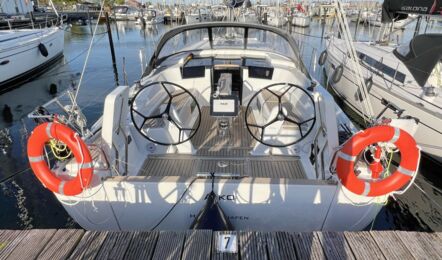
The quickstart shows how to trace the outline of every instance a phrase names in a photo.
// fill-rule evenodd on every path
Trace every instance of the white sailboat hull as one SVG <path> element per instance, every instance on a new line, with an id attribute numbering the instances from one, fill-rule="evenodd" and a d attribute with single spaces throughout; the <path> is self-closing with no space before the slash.
<path id="1" fill-rule="evenodd" d="M 0 86 L 7 87 L 12 81 L 16 81 L 23 77 L 26 77 L 48 65 L 63 54 L 64 44 L 64 31 L 58 28 L 47 28 L 49 29 L 9 31 L 1 32 L 0 37 Z M 45 57 L 39 49 L 40 42 L 47 50 L 47 57 Z"/>
<path id="2" fill-rule="evenodd" d="M 310 26 L 310 17 L 308 16 L 294 16 L 292 20 L 292 25 L 295 26 L 302 27 L 306 27 Z"/>
<path id="3" fill-rule="evenodd" d="M 146 20 L 146 25 L 148 25 L 159 24 L 164 23 L 164 16 L 160 15 L 161 16 L 151 17 L 147 17 Z"/>
<path id="4" fill-rule="evenodd" d="M 218 195 L 219 202 L 227 217 L 237 230 L 258 230 L 269 231 L 274 230 L 297 231 L 328 230 L 360 230 L 368 226 L 381 208 L 382 204 L 371 203 L 366 206 L 354 207 L 347 198 L 354 196 L 348 191 L 344 191 L 340 185 L 331 184 L 326 182 L 310 182 L 305 180 L 281 182 L 277 180 L 258 178 L 246 178 L 239 180 L 223 180 L 215 182 L 214 191 Z M 74 197 L 66 197 L 56 194 L 58 198 L 75 221 L 88 230 L 150 230 L 156 226 L 160 230 L 187 230 L 205 204 L 205 197 L 211 190 L 211 180 L 197 180 L 180 202 L 179 198 L 191 181 L 182 177 L 167 177 L 163 178 L 147 177 L 117 177 L 104 181 L 103 184 L 84 194 L 85 199 L 78 200 Z M 171 208 L 175 203 L 178 203 L 165 220 L 157 226 L 161 219 Z M 93 195 L 87 199 L 88 193 Z"/>
<path id="5" fill-rule="evenodd" d="M 212 20 L 209 16 L 210 15 L 187 15 L 185 16 L 186 22 L 187 24 L 191 24 L 203 22 L 208 22 Z"/>
<path id="6" fill-rule="evenodd" d="M 284 26 L 287 23 L 287 19 L 284 17 L 279 17 L 281 16 L 275 17 L 269 16 L 267 19 L 267 24 L 271 26 L 280 27 Z"/>

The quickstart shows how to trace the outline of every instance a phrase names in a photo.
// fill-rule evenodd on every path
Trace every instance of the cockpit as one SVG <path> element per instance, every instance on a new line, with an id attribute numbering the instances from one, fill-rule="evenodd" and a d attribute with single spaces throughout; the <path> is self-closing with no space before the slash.
<path id="1" fill-rule="evenodd" d="M 214 24 L 210 24 L 188 26 L 168 33 L 162 38 L 146 72 L 132 98 L 130 113 L 133 126 L 142 137 L 155 144 L 166 146 L 177 146 L 187 142 L 191 144 L 184 153 L 197 153 L 203 150 L 222 152 L 237 150 L 260 153 L 270 147 L 289 147 L 301 141 L 313 130 L 316 119 L 316 104 L 309 88 L 311 81 L 300 58 L 295 42 L 289 37 L 271 28 L 258 25 L 227 24 L 223 26 L 218 23 Z"/>
<path id="2" fill-rule="evenodd" d="M 112 132 L 103 130 L 103 140 L 113 140 L 108 144 L 129 143 L 129 147 L 117 153 L 122 162 L 126 156 L 131 159 L 147 153 L 148 159 L 131 163 L 140 163 L 142 169 L 156 168 L 158 162 L 167 165 L 171 157 L 188 165 L 198 162 L 192 172 L 237 172 L 241 175 L 268 174 L 258 169 L 250 171 L 265 155 L 267 161 L 263 165 L 282 160 L 291 164 L 285 168 L 279 168 L 281 176 L 295 176 L 305 178 L 305 172 L 295 167 L 301 158 L 316 160 L 311 154 L 320 152 L 326 148 L 317 146 L 328 137 L 319 134 L 325 122 L 336 122 L 335 106 L 331 97 L 322 97 L 316 89 L 301 60 L 297 46 L 293 39 L 282 31 L 267 26 L 235 23 L 205 23 L 180 27 L 167 32 L 160 41 L 147 69 L 139 83 L 129 89 L 122 88 L 109 96 L 109 106 L 105 106 L 103 129 L 107 129 L 106 125 L 115 128 L 118 121 L 126 124 L 126 136 L 117 136 L 118 128 Z M 108 114 L 113 116 L 113 121 L 106 121 Z M 234 170 L 235 164 L 247 165 Z M 338 135 L 331 130 L 332 135 Z"/>

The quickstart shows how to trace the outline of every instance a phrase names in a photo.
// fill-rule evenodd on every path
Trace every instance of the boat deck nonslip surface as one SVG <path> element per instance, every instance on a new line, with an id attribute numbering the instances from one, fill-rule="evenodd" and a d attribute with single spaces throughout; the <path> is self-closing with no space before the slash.
<path id="1" fill-rule="evenodd" d="M 204 230 L 140 232 L 86 231 L 79 229 L 35 229 L 33 230 L 0 230 L 0 259 L 48 259 L 52 260 L 71 259 L 148 259 L 169 260 L 238 259 L 262 260 L 309 259 L 425 259 L 442 259 L 442 233 L 429 233 L 398 231 L 330 232 L 319 232 L 297 233 L 288 232 L 216 231 Z M 229 240 L 231 252 L 220 251 L 226 242 L 226 234 Z M 224 243 L 217 242 L 224 239 Z"/>
<path id="2" fill-rule="evenodd" d="M 144 176 L 194 176 L 198 173 L 225 173 L 238 174 L 241 176 L 253 177 L 274 178 L 305 179 L 306 175 L 303 167 L 299 159 L 295 157 L 281 156 L 266 156 L 258 157 L 254 156 L 242 157 L 218 157 L 183 155 L 172 154 L 163 156 L 152 156 L 145 161 L 139 175 Z"/>
<path id="3" fill-rule="evenodd" d="M 245 108 L 242 108 L 237 116 L 230 119 L 212 117 L 208 107 L 201 107 L 201 125 L 195 135 L 191 140 L 192 144 L 197 151 L 195 155 L 176 154 L 156 155 L 151 155 L 145 161 L 139 175 L 142 176 L 194 176 L 198 173 L 225 173 L 238 174 L 242 176 L 272 178 L 305 179 L 306 175 L 303 167 L 298 157 L 292 156 L 251 156 L 250 154 L 256 142 L 247 130 L 244 117 L 245 112 Z M 223 135 L 219 134 L 219 120 L 229 120 L 229 127 Z"/>
<path id="4" fill-rule="evenodd" d="M 197 151 L 197 155 L 210 156 L 230 156 L 234 157 L 241 156 L 247 156 L 256 144 L 256 142 L 247 129 L 244 116 L 245 114 L 245 109 L 243 106 L 240 110 L 238 116 L 234 117 L 229 120 L 226 118 L 218 118 L 210 116 L 210 112 L 209 107 L 201 107 L 201 124 L 198 130 L 191 140 L 192 144 Z M 219 134 L 219 124 L 220 120 L 225 120 L 229 121 L 229 128 L 226 130 L 224 135 Z M 256 121 L 252 118 L 248 120 L 253 123 Z"/>

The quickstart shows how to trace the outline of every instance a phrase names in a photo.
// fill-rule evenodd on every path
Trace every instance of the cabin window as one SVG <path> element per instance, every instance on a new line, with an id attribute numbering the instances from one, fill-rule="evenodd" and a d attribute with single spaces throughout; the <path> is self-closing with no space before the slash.
<path id="1" fill-rule="evenodd" d="M 373 58 L 363 53 L 358 52 L 358 55 L 361 61 L 372 68 L 383 74 L 395 79 L 396 80 L 402 83 L 406 82 L 405 81 L 406 75 L 398 71 L 397 72 L 395 68 L 392 68 Z"/>

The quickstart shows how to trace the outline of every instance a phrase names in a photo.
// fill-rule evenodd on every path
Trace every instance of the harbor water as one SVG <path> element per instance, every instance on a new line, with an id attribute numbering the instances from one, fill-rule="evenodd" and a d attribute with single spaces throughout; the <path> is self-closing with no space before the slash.
<path id="1" fill-rule="evenodd" d="M 76 89 L 80 78 L 92 36 L 92 27 L 87 26 L 68 26 L 65 30 L 65 40 L 64 59 L 38 78 L 0 96 L 0 107 L 7 105 L 11 107 L 13 115 L 13 122 L 9 124 L 0 119 L 0 129 L 8 128 L 13 143 L 0 154 L 0 229 L 59 228 L 79 227 L 69 216 L 51 192 L 44 188 L 31 171 L 26 156 L 27 137 L 35 124 L 27 116 L 31 111 L 68 89 Z M 102 115 L 104 97 L 118 85 L 131 85 L 139 79 L 161 35 L 171 27 L 171 25 L 160 25 L 144 28 L 132 22 L 118 22 L 111 25 L 116 54 L 117 70 L 113 68 L 109 43 L 105 25 L 99 25 L 79 92 L 78 103 L 87 118 L 88 125 L 91 125 Z M 392 229 L 426 231 L 442 231 L 442 180 L 439 175 L 442 166 L 424 157 L 415 184 L 403 195 L 391 198 L 368 229 L 381 230 Z M 297 39 L 305 63 L 314 77 L 323 83 L 324 77 L 322 69 L 317 63 L 317 58 L 322 50 L 326 47 L 324 38 L 335 25 L 333 19 L 327 19 L 324 24 L 321 20 L 313 20 L 309 28 L 291 28 L 291 34 Z M 351 23 L 350 28 L 358 40 L 367 40 L 377 33 L 378 28 L 360 25 L 356 31 L 355 23 Z M 404 31 L 400 30 L 391 36 L 393 42 L 402 43 L 407 42 L 413 35 L 416 23 L 410 23 Z M 421 32 L 442 32 L 440 25 L 422 22 Z M 57 94 L 51 94 L 49 90 L 51 86 L 57 88 Z M 343 106 L 344 111 L 354 118 L 350 111 Z M 284 26 L 283 30 L 290 30 Z"/>

